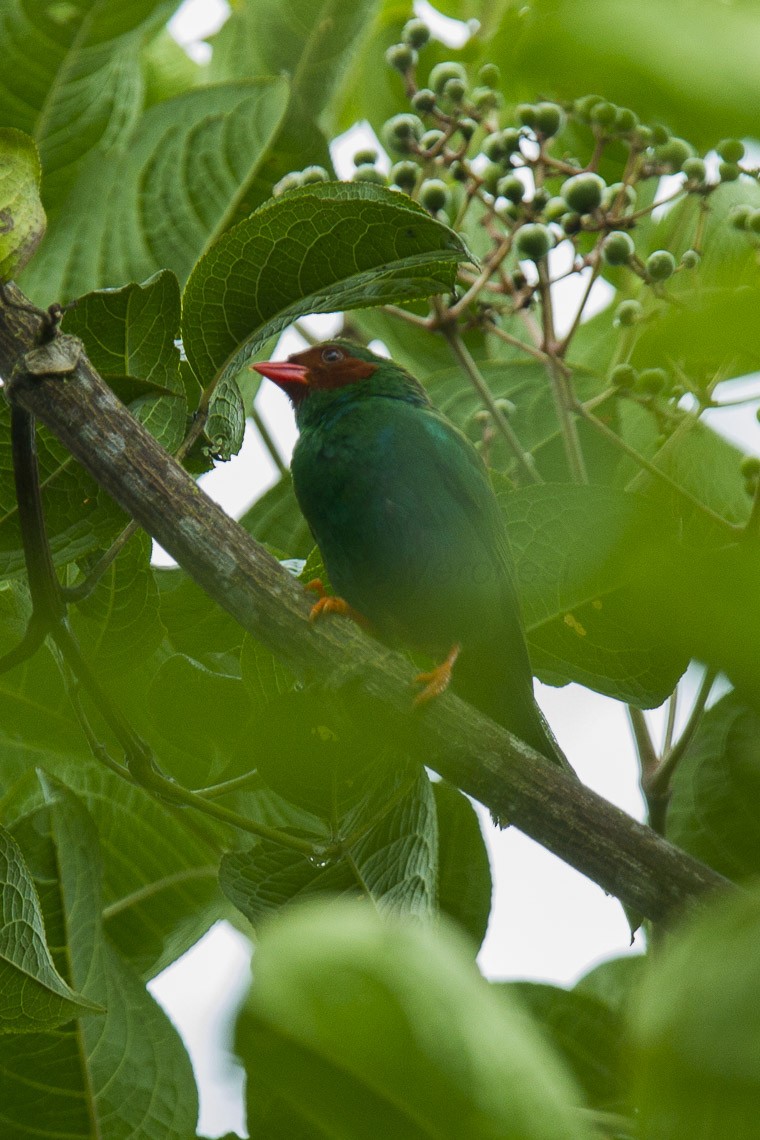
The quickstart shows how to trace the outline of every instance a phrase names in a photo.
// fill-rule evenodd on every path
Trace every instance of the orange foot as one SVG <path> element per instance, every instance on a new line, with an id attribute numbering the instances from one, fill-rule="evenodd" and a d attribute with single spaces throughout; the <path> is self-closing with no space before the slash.
<path id="1" fill-rule="evenodd" d="M 450 683 L 454 665 L 460 653 L 461 647 L 458 643 L 453 646 L 445 660 L 428 672 L 423 672 L 414 677 L 414 682 L 426 686 L 414 698 L 414 707 L 419 707 L 443 693 Z"/>
<path id="2" fill-rule="evenodd" d="M 322 616 L 330 613 L 347 617 L 365 629 L 370 629 L 370 622 L 358 611 L 353 608 L 345 599 L 325 594 L 324 585 L 320 579 L 315 579 L 306 584 L 306 589 L 313 591 L 319 595 L 318 599 L 312 607 L 309 616 L 309 622 L 315 622 Z"/>

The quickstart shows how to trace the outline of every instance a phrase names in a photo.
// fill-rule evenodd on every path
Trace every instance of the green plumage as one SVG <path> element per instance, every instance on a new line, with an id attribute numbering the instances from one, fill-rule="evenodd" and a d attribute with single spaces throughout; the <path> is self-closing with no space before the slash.
<path id="1" fill-rule="evenodd" d="M 335 593 L 368 618 L 382 638 L 391 644 L 426 650 L 439 661 L 457 641 L 463 647 L 452 678 L 452 689 L 552 760 L 565 764 L 534 701 L 530 668 L 503 519 L 482 460 L 470 442 L 447 418 L 433 407 L 421 385 L 397 365 L 351 343 L 330 342 L 351 358 L 377 366 L 373 374 L 336 387 L 310 387 L 295 403 L 300 436 L 291 463 L 296 496 L 322 554 Z"/>

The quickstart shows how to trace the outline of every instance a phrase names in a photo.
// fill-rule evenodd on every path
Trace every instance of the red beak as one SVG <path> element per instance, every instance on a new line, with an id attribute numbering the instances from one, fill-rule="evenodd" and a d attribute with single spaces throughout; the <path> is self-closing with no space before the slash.
<path id="1" fill-rule="evenodd" d="M 283 388 L 290 384 L 308 385 L 308 367 L 288 361 L 281 362 L 267 361 L 252 364 L 251 368 Z"/>

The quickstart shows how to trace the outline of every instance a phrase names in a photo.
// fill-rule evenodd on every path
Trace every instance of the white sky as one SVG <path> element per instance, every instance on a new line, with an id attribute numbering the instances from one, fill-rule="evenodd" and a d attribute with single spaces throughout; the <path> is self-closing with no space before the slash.
<path id="1" fill-rule="evenodd" d="M 494 905 L 489 930 L 478 961 L 489 978 L 523 978 L 570 984 L 602 959 L 630 952 L 628 930 L 620 905 L 592 883 L 514 829 L 498 832 L 484 810 L 481 814 L 495 877 Z M 233 1129 L 243 1134 L 242 1077 L 226 1054 L 229 1020 L 247 985 L 251 947 L 229 924 L 219 924 L 195 947 L 151 984 L 151 990 L 180 1030 L 193 1060 L 201 1095 L 200 1131 L 214 1137 Z M 634 755 L 623 705 L 576 686 L 554 689 L 537 684 L 537 696 L 565 752 L 585 783 L 637 818 L 644 818 Z M 270 458 L 251 430 L 239 455 L 202 478 L 203 488 L 233 515 L 239 515 L 277 475 Z M 220 27 L 228 9 L 223 0 L 187 0 L 171 23 L 173 34 L 197 60 L 208 58 L 210 49 L 199 41 Z M 264 383 L 256 404 L 288 457 L 297 437 L 288 400 L 274 385 Z M 745 407 L 712 414 L 712 425 L 749 451 L 760 455 L 760 427 Z M 366 129 L 350 132 L 333 154 L 340 175 L 350 173 L 352 153 L 367 139 Z M 311 330 L 328 338 L 337 327 L 334 317 L 312 318 Z M 579 285 L 574 281 L 557 301 L 569 318 Z M 280 357 L 303 345 L 295 333 L 288 333 L 277 350 Z M 463 26 L 446 20 L 445 37 L 451 44 L 462 37 Z M 599 282 L 595 302 L 600 309 L 606 302 L 605 283 Z M 656 730 L 663 731 L 660 712 L 649 717 Z M 698 683 L 699 669 L 689 673 L 692 692 Z M 421 3 L 417 10 L 429 17 L 430 5 Z M 760 390 L 758 379 L 741 383 L 754 385 L 752 391 Z"/>

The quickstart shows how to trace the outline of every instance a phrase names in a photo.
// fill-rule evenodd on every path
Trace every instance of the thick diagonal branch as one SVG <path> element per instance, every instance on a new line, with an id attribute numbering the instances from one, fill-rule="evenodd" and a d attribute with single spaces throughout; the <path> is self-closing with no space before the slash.
<path id="1" fill-rule="evenodd" d="M 712 889 L 729 886 L 725 879 L 672 846 L 597 795 L 572 780 L 454 695 L 446 694 L 422 712 L 411 712 L 411 667 L 403 656 L 386 650 L 349 623 L 328 620 L 316 626 L 307 621 L 311 603 L 301 586 L 206 495 L 130 413 L 83 358 L 67 378 L 31 377 L 18 366 L 6 390 L 11 401 L 33 413 L 133 518 L 153 536 L 203 589 L 247 630 L 298 672 L 334 685 L 349 681 L 378 704 L 377 731 L 413 733 L 417 750 L 435 770 L 642 914 L 656 921 L 668 919 Z M 28 314 L 5 306 L 0 311 L 0 374 L 8 378 L 34 342 L 35 326 Z"/>

